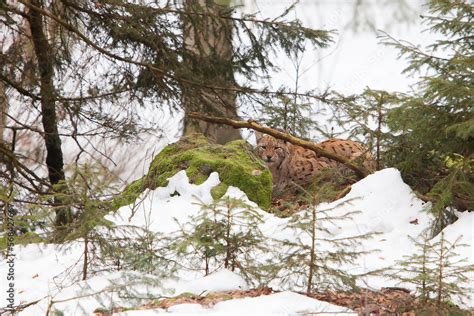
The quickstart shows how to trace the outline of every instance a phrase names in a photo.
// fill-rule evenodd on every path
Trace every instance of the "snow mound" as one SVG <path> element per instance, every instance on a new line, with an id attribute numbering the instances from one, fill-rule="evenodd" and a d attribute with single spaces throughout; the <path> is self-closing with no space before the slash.
<path id="1" fill-rule="evenodd" d="M 329 204 L 319 206 L 323 208 L 331 208 L 336 207 L 337 213 L 342 214 L 348 211 L 359 211 L 353 215 L 350 222 L 341 227 L 333 228 L 332 233 L 338 237 L 346 237 L 368 233 L 381 233 L 373 238 L 363 242 L 362 247 L 366 250 L 376 250 L 372 254 L 362 257 L 360 264 L 363 270 L 370 269 L 374 270 L 391 265 L 405 255 L 411 254 L 412 244 L 409 237 L 415 238 L 421 233 L 428 228 L 432 219 L 431 215 L 425 211 L 426 204 L 417 198 L 408 185 L 404 183 L 398 170 L 391 168 L 378 171 L 353 185 L 351 191 L 342 199 Z"/>
<path id="2" fill-rule="evenodd" d="M 84 241 L 78 240 L 61 246 L 40 244 L 14 247 L 15 259 L 15 305 L 39 301 L 24 310 L 20 315 L 37 315 L 44 314 L 51 300 L 56 301 L 54 307 L 68 315 L 91 314 L 97 307 L 126 306 L 138 306 L 140 302 L 131 302 L 120 298 L 119 294 L 106 291 L 109 286 L 127 286 L 140 297 L 154 297 L 175 295 L 186 292 L 197 294 L 230 290 L 244 290 L 249 287 L 242 277 L 227 270 L 221 270 L 203 277 L 201 273 L 181 271 L 178 279 L 159 279 L 155 276 L 140 275 L 136 272 L 101 272 L 81 282 Z M 386 169 L 377 172 L 354 184 L 349 194 L 341 200 L 319 205 L 318 209 L 333 209 L 336 215 L 354 211 L 359 211 L 341 224 L 329 227 L 331 234 L 336 238 L 374 232 L 380 233 L 371 238 L 363 241 L 361 245 L 363 250 L 375 250 L 361 257 L 353 264 L 342 267 L 352 273 L 363 273 L 390 266 L 405 255 L 411 255 L 415 248 L 408 237 L 416 238 L 430 223 L 431 217 L 425 210 L 425 206 L 402 180 L 399 171 L 395 169 Z M 117 226 L 129 225 L 147 228 L 151 231 L 166 234 L 174 232 L 200 210 L 202 205 L 212 203 L 211 189 L 220 183 L 218 173 L 212 173 L 206 181 L 199 185 L 190 184 L 184 171 L 170 178 L 168 186 L 143 193 L 134 204 L 122 207 L 115 213 L 106 217 Z M 340 312 L 351 313 L 346 309 L 290 292 L 283 292 L 272 295 L 223 301 L 208 309 L 194 303 L 170 307 L 167 312 L 189 313 L 234 314 L 250 313 L 269 314 L 292 314 L 303 311 L 335 313 Z M 453 241 L 462 235 L 462 242 L 469 246 L 457 251 L 474 263 L 474 213 L 459 213 L 459 220 L 444 229 L 446 239 Z M 264 220 L 260 228 L 266 237 L 280 239 L 295 239 L 298 232 L 287 228 L 288 219 L 278 218 L 262 210 L 258 210 Z M 366 276 L 359 279 L 359 285 L 376 288 L 399 285 L 394 282 L 378 276 Z M 253 207 L 258 207 L 248 199 L 239 188 L 229 187 L 226 195 L 235 198 L 241 198 Z M 0 281 L 0 307 L 6 300 L 7 282 Z M 3 259 L 0 263 L 0 276 L 5 279 L 9 268 L 8 263 Z M 128 311 L 120 315 L 140 315 L 153 314 L 158 311 Z M 144 282 L 145 278 L 155 280 L 154 286 Z M 474 306 L 472 297 L 465 305 Z M 280 288 L 277 283 L 270 285 L 276 289 Z"/>
<path id="3" fill-rule="evenodd" d="M 160 187 L 152 191 L 147 190 L 141 194 L 134 204 L 122 207 L 114 214 L 106 216 L 107 219 L 113 222 L 118 226 L 123 225 L 132 225 L 141 227 L 145 227 L 154 232 L 171 233 L 179 228 L 177 223 L 186 221 L 192 215 L 198 212 L 201 204 L 209 204 L 213 201 L 210 190 L 221 182 L 217 173 L 212 173 L 206 181 L 199 185 L 191 184 L 184 170 L 179 172 L 174 176 L 169 179 L 169 183 L 167 187 Z"/>
<path id="4" fill-rule="evenodd" d="M 243 314 L 256 313 L 260 315 L 265 314 L 273 314 L 288 315 L 298 313 L 319 313 L 323 312 L 330 313 L 353 312 L 346 308 L 334 305 L 314 299 L 308 297 L 303 295 L 291 292 L 282 292 L 275 294 L 264 296 L 231 300 L 218 303 L 210 311 L 215 312 L 225 315 L 232 314 L 241 315 Z"/>
<path id="5" fill-rule="evenodd" d="M 248 286 L 244 279 L 240 276 L 226 269 L 223 269 L 204 277 L 184 283 L 176 288 L 176 294 L 187 293 L 192 293 L 198 295 L 203 295 L 207 293 L 213 292 L 217 292 L 235 290 L 247 290 Z"/>

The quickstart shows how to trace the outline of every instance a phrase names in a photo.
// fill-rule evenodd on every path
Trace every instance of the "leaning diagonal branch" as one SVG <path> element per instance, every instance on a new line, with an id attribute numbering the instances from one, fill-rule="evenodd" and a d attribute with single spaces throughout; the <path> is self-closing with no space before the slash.
<path id="1" fill-rule="evenodd" d="M 192 112 L 187 114 L 190 118 L 192 118 L 212 123 L 228 125 L 237 128 L 248 128 L 270 135 L 274 137 L 291 143 L 313 151 L 319 155 L 343 164 L 355 172 L 360 179 L 366 176 L 370 173 L 365 167 L 357 165 L 351 161 L 338 155 L 325 150 L 318 145 L 312 142 L 303 140 L 301 139 L 268 127 L 263 126 L 253 121 L 242 121 L 230 119 L 222 117 L 215 117 L 204 115 L 196 112 Z"/>

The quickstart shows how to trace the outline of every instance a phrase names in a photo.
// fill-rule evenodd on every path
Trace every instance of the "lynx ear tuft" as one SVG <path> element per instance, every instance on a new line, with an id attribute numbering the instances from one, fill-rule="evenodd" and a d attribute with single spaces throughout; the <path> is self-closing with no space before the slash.
<path id="1" fill-rule="evenodd" d="M 259 142 L 260 140 L 264 135 L 264 134 L 258 131 L 255 131 L 256 142 Z"/>

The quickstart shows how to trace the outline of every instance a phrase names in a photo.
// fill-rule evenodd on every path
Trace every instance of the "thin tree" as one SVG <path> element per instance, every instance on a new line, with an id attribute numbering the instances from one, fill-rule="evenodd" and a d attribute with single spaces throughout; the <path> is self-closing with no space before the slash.
<path id="1" fill-rule="evenodd" d="M 61 142 L 59 135 L 55 101 L 57 96 L 56 90 L 54 84 L 54 70 L 53 61 L 51 57 L 53 53 L 44 31 L 44 26 L 43 17 L 37 10 L 31 9 L 26 16 L 29 24 L 37 62 L 40 79 L 40 87 L 42 124 L 44 132 L 44 138 L 46 149 L 46 162 L 50 184 L 53 186 L 53 190 L 57 190 L 60 192 L 67 192 L 67 187 L 65 184 L 64 163 Z M 64 201 L 60 198 L 54 196 L 54 205 L 56 212 L 55 226 L 62 227 L 71 222 L 72 218 L 70 208 L 64 205 Z M 34 0 L 30 3 L 40 8 L 41 4 L 39 0 Z"/>
<path id="2" fill-rule="evenodd" d="M 183 58 L 191 70 L 189 74 L 194 80 L 198 79 L 204 83 L 211 85 L 217 83 L 221 86 L 231 88 L 237 85 L 234 78 L 233 59 L 233 30 L 231 18 L 232 12 L 228 4 L 219 4 L 214 1 L 202 0 L 186 0 L 184 4 L 182 19 L 184 42 L 185 48 Z M 182 105 L 185 111 L 184 124 L 184 135 L 197 132 L 201 133 L 221 144 L 241 138 L 239 130 L 225 125 L 219 125 L 190 119 L 186 114 L 192 112 L 199 112 L 232 118 L 237 118 L 237 93 L 231 89 L 225 90 L 217 93 L 211 89 L 202 91 L 198 101 L 193 96 L 196 90 L 192 87 L 183 86 Z M 199 12 L 206 13 L 206 15 L 198 15 L 186 14 L 186 12 Z M 213 17 L 210 15 L 226 17 L 227 19 Z"/>
<path id="3" fill-rule="evenodd" d="M 446 308 L 446 303 L 451 301 L 456 298 L 461 300 L 469 295 L 469 292 L 473 290 L 469 288 L 469 274 L 474 272 L 474 265 L 469 262 L 467 258 L 461 257 L 457 251 L 467 245 L 460 243 L 462 236 L 460 236 L 453 241 L 447 240 L 443 231 L 442 233 L 434 239 L 429 240 L 429 232 L 425 232 L 418 237 L 422 240 L 411 238 L 416 247 L 416 252 L 412 254 L 405 256 L 404 259 L 397 262 L 398 267 L 392 277 L 402 282 L 415 285 L 417 290 L 417 294 L 423 303 L 428 304 L 434 304 L 437 314 L 443 315 Z"/>
<path id="4" fill-rule="evenodd" d="M 310 207 L 295 214 L 290 219 L 288 226 L 296 237 L 292 240 L 284 240 L 280 257 L 280 277 L 284 285 L 289 286 L 291 290 L 304 289 L 308 295 L 316 291 L 333 290 L 346 290 L 355 288 L 356 276 L 348 273 L 342 266 L 353 264 L 355 259 L 368 252 L 360 248 L 360 241 L 373 237 L 371 233 L 348 236 L 340 238 L 332 235 L 331 227 L 337 227 L 338 223 L 349 219 L 358 212 L 351 210 L 343 211 L 337 210 L 351 201 L 346 201 L 330 206 L 323 206 L 320 202 L 330 196 L 335 195 L 332 186 L 327 183 L 312 194 L 306 192 Z"/>

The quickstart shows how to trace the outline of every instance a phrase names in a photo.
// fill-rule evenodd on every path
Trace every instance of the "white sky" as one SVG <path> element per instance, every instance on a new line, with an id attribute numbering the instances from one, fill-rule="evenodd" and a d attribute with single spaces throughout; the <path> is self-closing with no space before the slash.
<path id="1" fill-rule="evenodd" d="M 366 27 L 356 32 L 352 28 L 355 0 L 340 1 L 314 0 L 302 0 L 296 6 L 296 13 L 290 13 L 289 18 L 298 17 L 305 26 L 317 29 L 329 29 L 338 31 L 334 38 L 334 42 L 329 48 L 321 50 L 310 49 L 304 53 L 302 69 L 307 71 L 300 78 L 301 90 L 318 88 L 323 89 L 329 86 L 339 92 L 347 94 L 352 93 L 359 93 L 366 87 L 391 91 L 406 91 L 410 85 L 416 82 L 416 78 L 410 78 L 400 73 L 406 65 L 406 61 L 397 59 L 398 51 L 393 48 L 382 45 L 377 37 L 377 32 Z M 397 39 L 403 39 L 415 44 L 423 46 L 433 42 L 434 36 L 421 30 L 428 28 L 421 24 L 420 14 L 426 14 L 426 8 L 422 6 L 420 0 L 405 0 L 409 3 L 408 14 L 411 18 L 411 23 L 406 23 L 396 20 L 400 12 L 399 8 L 396 4 L 397 0 L 384 1 L 364 0 L 366 4 L 359 14 L 363 19 L 365 14 L 374 24 L 374 29 L 385 31 Z M 244 11 L 249 12 L 259 12 L 258 18 L 272 18 L 282 13 L 294 1 L 284 0 L 246 0 Z M 278 86 L 285 82 L 293 87 L 296 76 L 295 68 L 290 61 L 283 57 L 279 60 L 282 71 L 271 78 L 272 82 Z"/>

